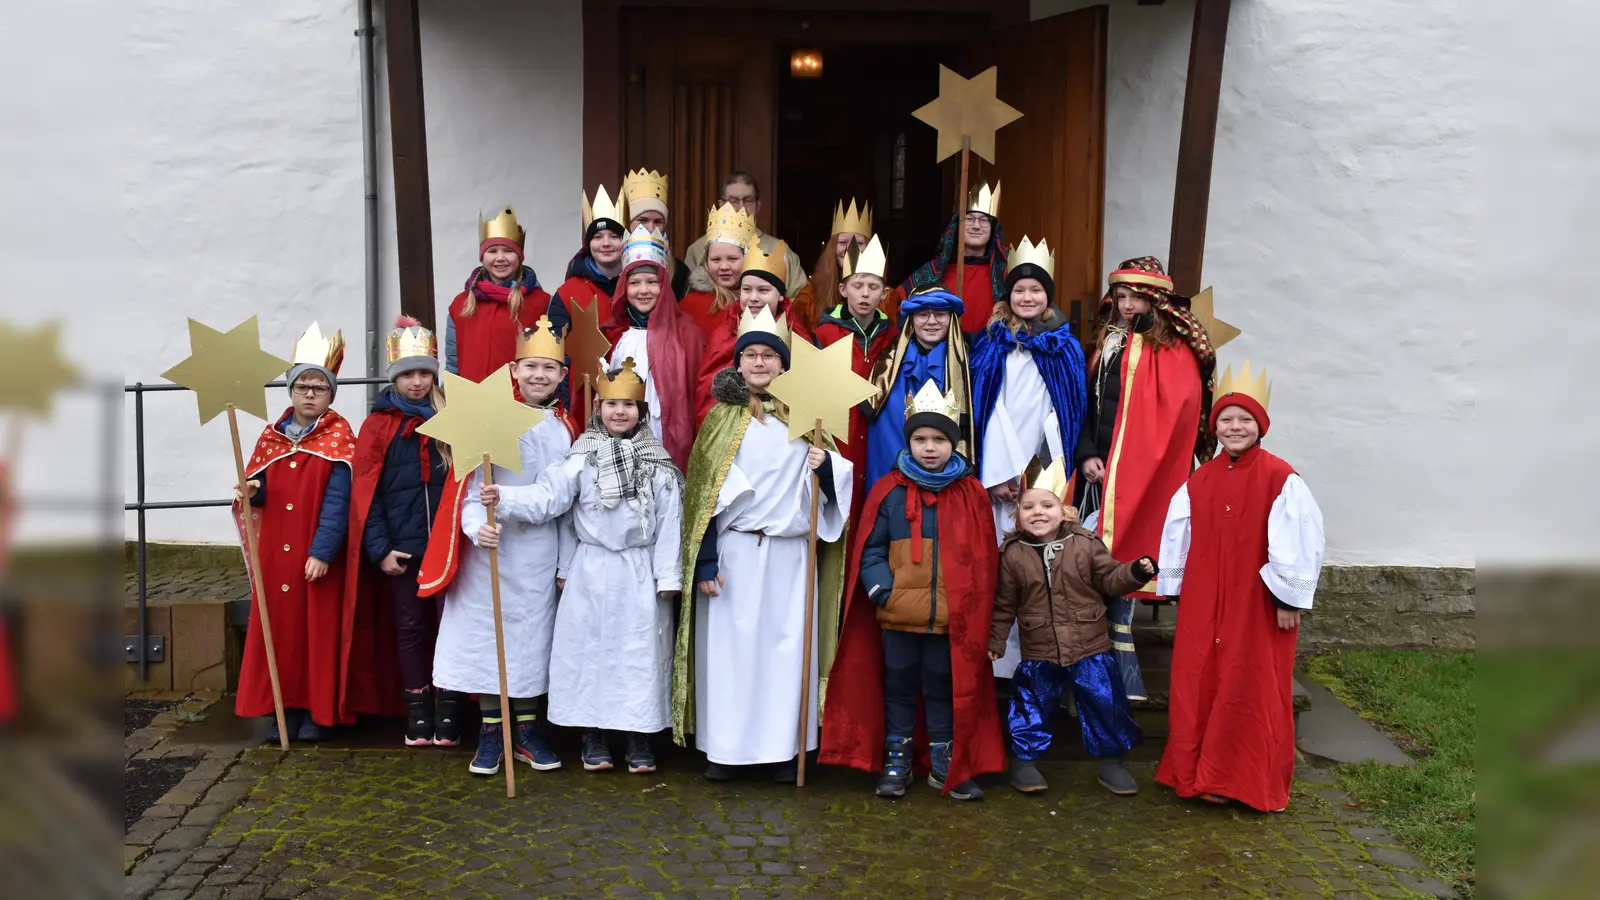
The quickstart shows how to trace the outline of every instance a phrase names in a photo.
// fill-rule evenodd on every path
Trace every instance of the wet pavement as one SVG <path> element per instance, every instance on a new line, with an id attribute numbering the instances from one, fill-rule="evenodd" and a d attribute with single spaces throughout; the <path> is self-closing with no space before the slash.
<path id="1" fill-rule="evenodd" d="M 898 802 L 872 797 L 870 775 L 815 766 L 805 789 L 759 780 L 722 784 L 703 781 L 696 755 L 679 749 L 661 753 L 662 771 L 650 776 L 582 772 L 571 733 L 560 742 L 566 768 L 541 774 L 519 765 L 517 798 L 505 798 L 503 777 L 474 777 L 466 771 L 469 750 L 403 750 L 392 728 L 357 733 L 342 746 L 251 747 L 233 756 L 226 743 L 256 725 L 213 714 L 206 722 L 177 728 L 148 753 L 212 744 L 208 789 L 189 779 L 129 833 L 128 896 L 161 898 L 662 896 L 669 897 L 1370 897 L 1451 896 L 1333 787 L 1325 771 L 1304 767 L 1289 811 L 1276 816 L 1182 801 L 1152 780 L 1156 747 L 1146 747 L 1129 766 L 1143 789 L 1136 798 L 1115 798 L 1096 784 L 1094 765 L 1063 751 L 1041 765 L 1052 786 L 1044 795 L 1021 796 L 996 775 L 984 779 L 986 799 L 958 804 L 919 784 Z"/>

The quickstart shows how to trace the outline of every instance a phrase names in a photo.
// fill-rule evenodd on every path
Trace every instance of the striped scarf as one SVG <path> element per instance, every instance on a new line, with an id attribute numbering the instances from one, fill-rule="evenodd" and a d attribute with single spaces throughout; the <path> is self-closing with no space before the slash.
<path id="1" fill-rule="evenodd" d="M 683 478 L 665 448 L 654 436 L 648 424 L 649 413 L 644 404 L 639 404 L 640 421 L 630 436 L 621 438 L 611 435 L 599 418 L 598 411 L 591 417 L 586 430 L 572 445 L 568 456 L 582 455 L 596 467 L 602 507 L 613 510 L 625 499 L 644 521 L 649 521 L 654 512 L 653 479 L 658 467 L 667 470 L 682 484 Z"/>

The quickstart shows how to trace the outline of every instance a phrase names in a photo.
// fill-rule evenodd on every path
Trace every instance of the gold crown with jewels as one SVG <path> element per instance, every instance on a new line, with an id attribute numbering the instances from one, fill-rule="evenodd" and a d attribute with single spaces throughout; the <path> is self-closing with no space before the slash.
<path id="1" fill-rule="evenodd" d="M 549 317 L 541 314 L 534 327 L 523 330 L 516 340 L 516 359 L 536 357 L 551 359 L 561 362 L 565 361 L 564 342 L 563 337 L 555 333 Z"/>
<path id="2" fill-rule="evenodd" d="M 668 176 L 653 170 L 648 171 L 641 169 L 626 173 L 622 183 L 622 194 L 629 206 L 638 206 L 641 201 L 658 200 L 661 207 L 666 207 L 668 199 Z M 652 209 L 656 204 L 646 202 Z"/>
<path id="3" fill-rule="evenodd" d="M 733 244 L 748 252 L 755 243 L 758 230 L 755 221 L 747 213 L 728 204 L 724 204 L 711 210 L 708 215 L 706 238 L 708 244 L 716 242 Z"/>
<path id="4" fill-rule="evenodd" d="M 1036 245 L 1025 235 L 1020 242 L 1011 249 L 1008 257 L 1007 274 L 1024 264 L 1032 264 L 1037 266 L 1053 279 L 1055 262 L 1055 253 L 1048 248 L 1047 239 L 1041 239 Z"/>
<path id="5" fill-rule="evenodd" d="M 397 325 L 388 335 L 386 340 L 387 362 L 393 364 L 401 359 L 415 357 L 437 358 L 437 345 L 435 335 L 414 318 L 403 316 L 397 321 Z"/>
<path id="6" fill-rule="evenodd" d="M 520 247 L 525 246 L 525 229 L 519 224 L 512 207 L 507 206 L 492 220 L 483 220 L 480 213 L 479 230 L 480 242 L 493 238 L 503 238 L 511 240 Z"/>
<path id="7" fill-rule="evenodd" d="M 944 417 L 959 425 L 961 412 L 954 392 L 941 392 L 934 380 L 929 379 L 910 399 L 906 406 L 905 415 L 907 419 L 919 413 L 930 413 Z"/>
<path id="8" fill-rule="evenodd" d="M 783 241 L 778 239 L 770 253 L 764 252 L 757 245 L 747 248 L 741 267 L 741 275 L 753 272 L 765 272 L 776 277 L 780 283 L 787 283 L 787 261 L 788 245 Z"/>

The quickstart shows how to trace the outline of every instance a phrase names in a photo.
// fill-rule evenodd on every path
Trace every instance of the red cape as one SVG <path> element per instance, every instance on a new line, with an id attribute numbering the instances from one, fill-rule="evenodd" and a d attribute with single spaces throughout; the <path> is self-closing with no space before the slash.
<path id="1" fill-rule="evenodd" d="M 975 477 L 966 476 L 937 493 L 936 514 L 940 543 L 946 548 L 961 548 L 963 559 L 947 556 L 939 572 L 945 580 L 951 650 L 955 736 L 950 771 L 945 791 L 977 775 L 1004 770 L 1006 761 L 991 664 L 987 654 L 998 561 L 989 496 Z M 866 596 L 859 579 L 860 559 L 871 525 L 856 528 L 845 570 L 847 591 L 837 652 L 831 669 L 822 726 L 819 762 L 879 772 L 885 753 L 882 634 L 875 617 L 876 607 Z M 913 485 L 901 472 L 895 470 L 877 482 L 865 504 L 861 524 L 874 522 L 884 498 L 895 485 Z"/>
<path id="2" fill-rule="evenodd" d="M 1275 607 L 1259 572 L 1267 561 L 1269 513 L 1293 467 L 1256 445 L 1233 462 L 1225 454 L 1200 467 L 1189 481 L 1191 540 L 1179 602 L 1182 615 L 1176 634 L 1172 657 L 1168 740 L 1155 777 L 1185 798 L 1207 792 L 1230 798 L 1267 812 L 1287 806 L 1295 763 L 1292 679 L 1298 631 L 1277 628 Z"/>
<path id="3" fill-rule="evenodd" d="M 735 304 L 716 314 L 720 317 L 716 327 L 707 340 L 701 360 L 694 394 L 696 401 L 695 425 L 696 431 L 716 402 L 711 392 L 711 384 L 716 373 L 733 365 L 739 320 L 743 304 Z M 793 339 L 813 342 L 812 331 L 809 327 L 790 322 Z M 789 315 L 792 302 L 786 297 L 778 302 L 777 315 Z"/>
<path id="4" fill-rule="evenodd" d="M 340 664 L 342 687 L 340 702 L 341 715 L 405 715 L 405 708 L 401 695 L 404 687 L 399 667 L 394 610 L 382 588 L 384 576 L 378 566 L 366 559 L 363 545 L 364 529 L 390 444 L 403 427 L 406 416 L 394 410 L 385 410 L 368 415 L 359 434 L 353 464 L 349 525 L 345 561 L 346 580 Z"/>
<path id="5" fill-rule="evenodd" d="M 461 532 L 460 519 L 461 501 L 469 479 L 459 476 L 453 464 L 431 529 L 427 548 L 418 574 L 419 596 L 428 597 L 441 593 L 448 587 L 459 567 L 462 549 L 460 542 Z M 556 415 L 567 428 L 574 441 L 582 430 L 574 417 L 564 406 L 558 404 L 547 409 Z"/>
<path id="6" fill-rule="evenodd" d="M 626 298 L 627 278 L 639 266 L 649 266 L 657 270 L 661 293 L 648 320 L 646 336 L 650 375 L 660 404 L 663 428 L 662 442 L 680 471 L 686 471 L 697 428 L 694 390 L 705 343 L 704 337 L 690 317 L 678 308 L 665 268 L 652 262 L 637 261 L 624 268 L 609 309 L 610 320 L 615 323 L 630 322 Z M 613 345 L 628 328 L 627 324 L 619 324 L 607 330 L 606 335 Z M 613 357 L 612 365 L 620 365 L 622 361 Z"/>
<path id="7" fill-rule="evenodd" d="M 852 370 L 861 378 L 869 380 L 876 361 L 892 350 L 898 338 L 899 330 L 891 324 L 878 334 L 864 353 L 853 331 L 833 321 L 825 320 L 815 328 L 815 342 L 822 347 L 826 347 L 841 339 L 851 340 Z M 860 521 L 859 515 L 867 493 L 865 484 L 867 431 L 869 422 L 860 405 L 851 408 L 849 434 L 839 442 L 839 451 L 854 464 L 854 482 L 852 521 Z"/>
<path id="8" fill-rule="evenodd" d="M 491 300 L 479 300 L 471 317 L 462 315 L 467 297 L 466 291 L 458 294 L 450 306 L 448 314 L 455 327 L 455 343 L 458 374 L 477 383 L 503 366 L 515 361 L 517 339 L 523 329 L 531 327 L 549 310 L 549 294 L 540 289 L 526 294 L 515 321 L 511 317 L 507 303 Z"/>
<path id="9" fill-rule="evenodd" d="M 354 717 L 342 716 L 340 698 L 343 692 L 340 664 L 343 642 L 345 559 L 331 559 L 328 572 L 316 582 L 307 582 L 304 572 L 308 550 L 316 532 L 324 491 L 335 465 L 350 465 L 355 443 L 349 423 L 330 409 L 298 444 L 269 424 L 256 443 L 247 472 L 253 477 L 269 467 L 264 507 L 247 507 L 257 517 L 260 572 L 252 574 L 261 581 L 271 621 L 278 674 L 285 708 L 308 709 L 314 722 L 324 726 L 354 723 Z M 264 643 L 252 595 L 252 621 L 247 633 L 236 702 L 238 716 L 270 716 L 274 709 Z M 234 505 L 234 517 L 244 546 L 244 526 L 239 503 Z"/>
<path id="10" fill-rule="evenodd" d="M 1105 457 L 1104 495 L 1096 531 L 1107 547 L 1118 559 L 1159 558 L 1161 535 L 1171 498 L 1189 477 L 1193 467 L 1195 436 L 1201 420 L 1202 382 L 1194 352 L 1183 342 L 1162 347 L 1141 339 L 1122 353 L 1118 378 L 1121 385 L 1111 447 Z M 1129 596 L 1151 599 L 1156 597 L 1153 584 Z"/>

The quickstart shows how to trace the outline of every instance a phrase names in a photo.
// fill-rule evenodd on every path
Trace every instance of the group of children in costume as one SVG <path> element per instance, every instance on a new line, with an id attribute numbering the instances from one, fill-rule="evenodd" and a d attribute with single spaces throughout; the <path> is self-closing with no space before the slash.
<path id="1" fill-rule="evenodd" d="M 1122 760 L 1142 738 L 1130 704 L 1143 695 L 1130 624 L 1137 599 L 1182 599 L 1172 666 L 1169 739 L 1156 777 L 1182 795 L 1282 810 L 1294 766 L 1290 682 L 1300 612 L 1310 608 L 1322 556 L 1321 515 L 1299 475 L 1259 446 L 1268 426 L 1266 380 L 1246 366 L 1217 386 L 1210 339 L 1153 257 L 1129 260 L 1112 273 L 1088 355 L 1054 303 L 1054 259 L 1044 242 L 1002 245 L 997 187 L 980 186 L 948 231 L 940 255 L 893 291 L 868 209 L 839 205 L 818 275 L 791 300 L 790 251 L 731 203 L 712 211 L 696 269 L 686 275 L 666 247 L 666 178 L 637 171 L 612 201 L 603 188 L 584 200 L 584 243 L 553 298 L 523 263 L 523 232 L 509 208 L 480 228 L 480 265 L 450 309 L 444 366 L 477 380 L 510 363 L 517 399 L 549 414 L 520 438 L 521 468 L 457 478 L 447 449 L 417 431 L 444 403 L 432 333 L 406 319 L 388 336 L 389 378 L 357 436 L 331 407 L 342 346 L 308 331 L 288 377 L 292 408 L 262 434 L 240 508 L 260 520 L 262 566 L 292 738 L 315 741 L 361 715 L 407 714 L 406 745 L 458 745 L 468 696 L 476 694 L 481 726 L 471 773 L 498 773 L 507 726 L 515 757 L 542 771 L 562 766 L 540 720 L 583 730 L 583 768 L 608 771 L 620 741 L 629 772 L 655 771 L 650 736 L 668 729 L 706 754 L 708 779 L 740 778 L 753 765 L 791 782 L 801 753 L 876 773 L 879 796 L 903 796 L 916 770 L 952 799 L 980 798 L 977 776 L 1002 771 L 1024 793 L 1048 788 L 1035 762 L 1047 751 L 1062 702 L 1069 693 L 1102 786 L 1121 795 L 1138 791 Z M 849 434 L 790 440 L 787 410 L 768 388 L 789 366 L 793 343 L 851 341 L 853 368 L 881 391 L 852 412 Z M 592 317 L 614 348 L 588 394 L 569 377 L 566 338 L 578 314 Z M 252 627 L 237 702 L 241 715 L 270 714 L 260 638 Z M 487 550 L 498 550 L 510 709 L 501 709 Z M 815 565 L 816 614 L 807 640 L 805 590 Z M 1003 717 L 996 678 L 1012 682 Z M 819 552 L 810 557 L 813 503 Z"/>

